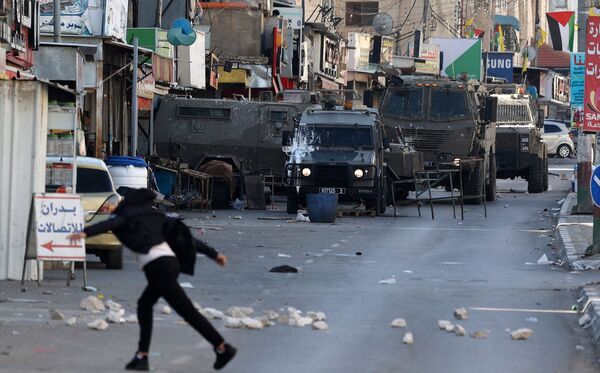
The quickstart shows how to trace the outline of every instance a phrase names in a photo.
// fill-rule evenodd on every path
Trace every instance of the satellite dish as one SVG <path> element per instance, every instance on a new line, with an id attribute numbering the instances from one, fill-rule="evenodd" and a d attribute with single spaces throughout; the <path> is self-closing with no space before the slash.
<path id="1" fill-rule="evenodd" d="M 372 26 L 376 34 L 381 36 L 385 36 L 391 34 L 394 26 L 393 19 L 388 13 L 377 13 L 373 19 Z"/>
<path id="2" fill-rule="evenodd" d="M 177 18 L 173 23 L 170 29 L 169 29 L 167 37 L 169 42 L 173 45 L 178 46 L 178 45 L 189 46 L 195 42 L 197 35 L 191 24 L 187 19 L 183 18 Z"/>
<path id="3" fill-rule="evenodd" d="M 530 60 L 532 60 L 536 58 L 537 54 L 537 49 L 532 46 L 527 46 L 522 49 L 521 53 L 523 57 L 527 57 Z"/>

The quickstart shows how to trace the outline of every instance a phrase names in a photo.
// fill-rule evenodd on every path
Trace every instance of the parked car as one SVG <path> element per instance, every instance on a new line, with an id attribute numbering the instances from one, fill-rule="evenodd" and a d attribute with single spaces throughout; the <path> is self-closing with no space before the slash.
<path id="1" fill-rule="evenodd" d="M 85 227 L 109 219 L 119 202 L 121 198 L 114 188 L 113 182 L 107 167 L 103 161 L 99 159 L 86 157 L 77 157 L 77 170 L 76 193 L 81 196 L 82 206 L 84 210 Z M 123 265 L 123 247 L 113 233 L 105 233 L 86 239 L 86 252 L 98 256 L 108 269 L 121 269 Z M 46 193 L 66 193 L 71 191 L 71 181 L 73 158 L 47 157 L 46 188 Z"/>
<path id="2" fill-rule="evenodd" d="M 572 156 L 575 148 L 570 132 L 565 124 L 557 121 L 549 120 L 544 120 L 544 134 L 542 134 L 542 141 L 546 143 L 548 154 L 558 156 L 562 158 L 567 158 Z"/>

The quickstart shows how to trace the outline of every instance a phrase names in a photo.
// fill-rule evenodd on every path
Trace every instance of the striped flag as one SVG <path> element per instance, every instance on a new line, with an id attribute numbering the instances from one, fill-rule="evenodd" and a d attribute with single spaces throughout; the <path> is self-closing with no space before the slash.
<path id="1" fill-rule="evenodd" d="M 575 15 L 574 11 L 556 11 L 546 13 L 549 31 L 553 47 L 556 50 L 569 52 L 573 50 L 574 35 Z"/>

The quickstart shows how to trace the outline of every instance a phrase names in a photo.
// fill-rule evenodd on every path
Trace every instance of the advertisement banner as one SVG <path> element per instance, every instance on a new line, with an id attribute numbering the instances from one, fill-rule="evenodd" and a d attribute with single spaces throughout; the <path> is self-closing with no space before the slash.
<path id="1" fill-rule="evenodd" d="M 113 37 L 122 41 L 125 40 L 127 30 L 128 8 L 128 0 L 106 0 L 106 5 L 103 28 L 103 36 L 108 37 Z"/>
<path id="2" fill-rule="evenodd" d="M 351 71 L 370 72 L 369 58 L 371 45 L 371 38 L 370 34 L 353 32 L 348 34 L 348 59 L 347 70 Z"/>
<path id="3" fill-rule="evenodd" d="M 600 54 L 597 52 L 600 51 L 600 16 L 590 16 L 588 20 L 585 63 L 585 85 L 584 108 L 584 116 L 583 131 L 600 131 Z"/>
<path id="4" fill-rule="evenodd" d="M 443 56 L 443 60 L 442 75 L 450 77 L 455 79 L 468 80 L 472 79 L 481 80 L 482 60 L 482 39 L 465 39 L 451 38 L 433 37 L 428 40 L 430 44 L 438 45 Z"/>
<path id="5" fill-rule="evenodd" d="M 61 1 L 61 33 L 68 35 L 86 35 L 88 36 L 101 34 L 101 30 L 94 30 L 92 23 L 92 18 L 90 14 L 88 0 L 73 0 L 71 1 Z M 40 14 L 39 18 L 40 24 L 40 33 L 53 33 L 54 29 L 54 0 L 40 0 Z"/>
<path id="6" fill-rule="evenodd" d="M 486 75 L 489 79 L 491 77 L 505 79 L 507 84 L 513 82 L 513 53 L 493 52 L 487 52 L 486 55 Z"/>
<path id="7" fill-rule="evenodd" d="M 393 38 L 387 37 L 382 37 L 381 47 L 380 60 L 380 64 L 389 64 L 391 63 L 395 48 L 395 42 Z"/>
<path id="8" fill-rule="evenodd" d="M 426 62 L 415 62 L 415 74 L 436 75 L 440 75 L 440 49 L 437 45 L 429 44 L 420 44 L 420 54 L 419 58 L 424 59 Z M 414 43 L 409 43 L 409 50 L 410 56 L 414 56 Z"/>
<path id="9" fill-rule="evenodd" d="M 584 105 L 585 87 L 585 53 L 570 53 L 570 86 L 571 102 L 571 106 L 575 108 L 582 109 Z"/>

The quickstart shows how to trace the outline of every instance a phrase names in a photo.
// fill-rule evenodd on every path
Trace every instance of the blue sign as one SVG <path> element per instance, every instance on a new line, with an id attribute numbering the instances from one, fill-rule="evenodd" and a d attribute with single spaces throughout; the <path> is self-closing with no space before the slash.
<path id="1" fill-rule="evenodd" d="M 486 55 L 486 73 L 487 77 L 493 77 L 505 79 L 507 83 L 513 83 L 513 53 L 499 52 L 487 52 Z"/>
<path id="2" fill-rule="evenodd" d="M 593 203 L 597 206 L 600 207 L 600 167 L 596 167 L 592 173 L 590 183 L 590 191 Z"/>
<path id="3" fill-rule="evenodd" d="M 571 105 L 572 107 L 582 109 L 584 106 L 585 86 L 584 88 L 585 77 L 585 52 L 580 53 L 570 53 L 570 91 Z"/>

